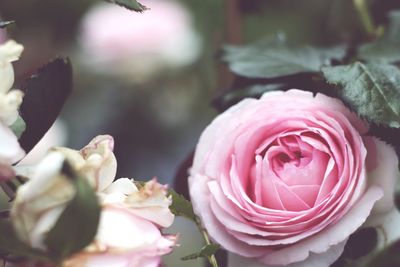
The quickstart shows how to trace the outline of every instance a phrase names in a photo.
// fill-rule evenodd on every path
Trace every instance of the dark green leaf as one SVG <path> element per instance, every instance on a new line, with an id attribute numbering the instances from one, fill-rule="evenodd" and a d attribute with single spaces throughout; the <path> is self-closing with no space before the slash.
<path id="1" fill-rule="evenodd" d="M 365 267 L 396 267 L 400 266 L 400 241 L 395 242 L 385 249 L 376 254 L 368 263 Z"/>
<path id="2" fill-rule="evenodd" d="M 175 192 L 174 190 L 170 189 L 168 194 L 172 196 L 172 203 L 169 207 L 172 213 L 178 216 L 182 216 L 187 218 L 195 222 L 196 222 L 196 217 L 193 210 L 192 204 L 183 196 Z"/>
<path id="3" fill-rule="evenodd" d="M 316 48 L 308 46 L 291 46 L 281 39 L 276 39 L 272 40 L 268 39 L 254 44 L 241 47 L 233 46 L 226 46 L 224 50 L 223 59 L 228 65 L 232 72 L 240 76 L 252 78 L 272 78 L 297 74 L 300 73 L 319 72 L 322 65 L 330 65 L 333 58 L 339 60 L 344 57 L 346 52 L 344 47 L 323 48 Z"/>
<path id="4" fill-rule="evenodd" d="M 19 116 L 17 120 L 10 126 L 11 129 L 18 138 L 20 138 L 22 134 L 25 130 L 26 129 L 26 125 L 23 119 Z"/>
<path id="5" fill-rule="evenodd" d="M 364 64 L 357 62 L 350 65 L 331 67 L 326 67 L 322 69 L 324 76 L 329 83 L 334 84 L 341 87 L 340 93 L 344 101 L 348 103 L 358 114 L 370 121 L 380 125 L 388 126 L 398 128 L 400 127 L 400 71 L 396 66 L 385 64 Z"/>
<path id="6" fill-rule="evenodd" d="M 75 196 L 67 206 L 55 225 L 46 236 L 45 243 L 53 260 L 58 261 L 75 253 L 81 250 L 91 243 L 96 235 L 101 211 L 96 194 L 85 178 L 78 175 L 70 166 L 67 162 L 64 164 L 63 171 L 64 175 L 70 178 L 74 185 L 76 190 Z"/>
<path id="7" fill-rule="evenodd" d="M 142 12 L 148 9 L 148 8 L 137 1 L 135 0 L 106 0 L 109 2 L 114 3 L 121 6 L 126 8 L 130 10 L 132 10 L 138 12 Z"/>
<path id="8" fill-rule="evenodd" d="M 197 259 L 195 258 L 204 257 L 209 257 L 213 255 L 217 252 L 220 247 L 218 244 L 207 244 L 209 245 L 205 245 L 199 252 L 191 254 L 182 258 L 183 261 Z"/>
<path id="9" fill-rule="evenodd" d="M 27 257 L 40 260 L 48 260 L 43 252 L 30 248 L 29 246 L 19 240 L 14 230 L 10 221 L 9 220 L 1 219 L 0 222 L 0 251 L 4 253 L 8 253 L 16 256 Z"/>
<path id="10" fill-rule="evenodd" d="M 400 61 L 400 11 L 395 11 L 389 14 L 390 22 L 385 34 L 382 38 L 372 43 L 362 45 L 359 49 L 358 54 L 359 58 L 367 61 L 392 63 Z"/>
<path id="11" fill-rule="evenodd" d="M 26 124 L 26 129 L 19 140 L 22 147 L 27 153 L 36 145 L 52 125 L 58 116 L 64 104 L 72 89 L 72 68 L 68 59 L 64 59 L 58 58 L 43 67 L 27 81 L 27 83 L 22 90 L 25 94 L 20 110 L 21 116 Z"/>
<path id="12" fill-rule="evenodd" d="M 16 22 L 14 21 L 0 21 L 0 27 L 1 29 L 5 28 L 10 25 Z"/>
<path id="13" fill-rule="evenodd" d="M 251 86 L 241 89 L 230 90 L 230 91 L 224 93 L 213 100 L 213 106 L 219 110 L 223 111 L 245 98 L 258 98 L 264 93 L 269 91 L 273 91 L 286 89 L 287 86 L 284 84 L 269 84 L 267 85 L 257 85 Z"/>

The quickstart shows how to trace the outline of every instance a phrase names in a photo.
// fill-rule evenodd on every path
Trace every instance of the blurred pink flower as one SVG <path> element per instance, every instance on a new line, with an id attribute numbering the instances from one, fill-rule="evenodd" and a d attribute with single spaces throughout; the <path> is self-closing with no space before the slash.
<path id="1" fill-rule="evenodd" d="M 186 9 L 176 1 L 168 0 L 148 0 L 142 2 L 151 9 L 139 14 L 115 5 L 105 3 L 97 4 L 87 13 L 82 22 L 80 40 L 81 45 L 84 51 L 89 56 L 84 59 L 96 64 L 95 67 L 105 67 L 110 72 L 127 68 L 131 71 L 155 68 L 159 65 L 180 66 L 193 62 L 199 54 L 200 47 L 199 38 L 193 28 L 190 15 Z"/>

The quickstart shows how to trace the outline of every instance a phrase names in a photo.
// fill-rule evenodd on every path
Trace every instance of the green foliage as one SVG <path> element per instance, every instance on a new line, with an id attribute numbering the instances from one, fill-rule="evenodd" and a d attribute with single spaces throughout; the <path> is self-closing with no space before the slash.
<path id="1" fill-rule="evenodd" d="M 362 45 L 359 49 L 358 54 L 359 58 L 367 61 L 376 62 L 381 62 L 392 63 L 400 61 L 400 11 L 394 11 L 389 15 L 390 22 L 385 34 L 382 38 L 374 42 Z"/>
<path id="2" fill-rule="evenodd" d="M 21 89 L 24 93 L 23 101 L 20 108 L 20 115 L 26 124 L 26 128 L 19 140 L 21 146 L 27 154 L 41 139 L 54 123 L 72 90 L 72 67 L 69 59 L 60 58 L 56 58 L 41 68 L 29 78 L 26 84 Z"/>
<path id="3" fill-rule="evenodd" d="M 250 45 L 241 47 L 233 46 L 226 46 L 224 49 L 223 59 L 228 65 L 232 72 L 240 76 L 251 78 L 273 78 L 292 75 L 300 73 L 319 72 L 321 67 L 325 65 L 330 65 L 332 59 L 341 60 L 345 55 L 346 50 L 343 46 L 339 46 L 330 48 L 319 48 L 308 46 L 294 46 L 290 45 L 282 38 L 264 40 Z"/>
<path id="4" fill-rule="evenodd" d="M 83 249 L 92 242 L 97 232 L 101 209 L 96 194 L 85 178 L 78 175 L 66 161 L 63 168 L 63 174 L 69 177 L 75 186 L 76 192 L 74 197 L 63 212 L 55 225 L 46 236 L 45 243 L 50 253 L 51 258 L 56 261 L 59 261 Z"/>
<path id="5" fill-rule="evenodd" d="M 148 9 L 148 8 L 137 1 L 135 0 L 106 0 L 109 2 L 114 3 L 121 6 L 133 11 L 140 12 L 142 12 Z"/>
<path id="6" fill-rule="evenodd" d="M 200 257 L 204 257 L 205 258 L 210 257 L 216 253 L 219 249 L 221 247 L 217 244 L 213 244 L 208 244 L 202 247 L 200 251 L 189 255 L 182 258 L 182 260 L 186 261 L 187 260 L 191 260 L 196 259 Z"/>
<path id="7" fill-rule="evenodd" d="M 340 94 L 344 101 L 348 103 L 357 113 L 368 120 L 377 124 L 387 126 L 400 128 L 400 70 L 395 66 L 387 64 L 365 64 L 356 62 L 350 65 L 330 67 L 326 67 L 322 69 L 324 76 L 329 83 L 337 85 L 341 87 Z"/>
<path id="8" fill-rule="evenodd" d="M 194 213 L 192 205 L 185 197 L 175 192 L 174 190 L 170 189 L 169 194 L 172 198 L 172 203 L 170 207 L 171 212 L 176 215 L 184 217 L 195 222 L 196 222 L 196 216 Z"/>
<path id="9" fill-rule="evenodd" d="M 245 98 L 258 98 L 264 93 L 270 91 L 274 91 L 283 89 L 287 88 L 285 84 L 270 84 L 266 85 L 254 85 L 246 87 L 242 89 L 231 90 L 222 94 L 213 101 L 213 105 L 219 110 L 225 110 L 229 107 L 237 103 Z"/>
<path id="10" fill-rule="evenodd" d="M 1 254 L 11 254 L 15 256 L 26 257 L 33 259 L 44 260 L 46 261 L 47 259 L 44 252 L 36 250 L 31 248 L 26 244 L 20 241 L 16 234 L 10 221 L 3 219 L 0 222 L 0 250 Z"/>
<path id="11" fill-rule="evenodd" d="M 17 120 L 10 126 L 11 129 L 18 138 L 20 138 L 22 134 L 25 130 L 26 129 L 26 125 L 22 117 L 18 116 Z"/>

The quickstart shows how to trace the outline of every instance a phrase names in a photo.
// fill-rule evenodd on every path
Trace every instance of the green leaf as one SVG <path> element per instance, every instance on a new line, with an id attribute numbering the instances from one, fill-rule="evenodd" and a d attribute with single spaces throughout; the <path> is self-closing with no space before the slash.
<path id="1" fill-rule="evenodd" d="M 358 58 L 368 61 L 375 62 L 381 62 L 392 63 L 400 61 L 400 11 L 392 11 L 389 16 L 390 22 L 385 34 L 382 38 L 374 42 L 362 45 L 358 51 Z"/>
<path id="2" fill-rule="evenodd" d="M 219 110 L 222 111 L 237 103 L 245 98 L 257 98 L 261 97 L 264 92 L 273 91 L 287 89 L 287 85 L 283 84 L 269 84 L 267 85 L 254 85 L 246 87 L 242 89 L 235 89 L 224 93 L 213 100 L 213 106 Z"/>
<path id="3" fill-rule="evenodd" d="M 281 39 L 277 39 L 271 40 L 269 39 L 249 45 L 241 47 L 235 46 L 225 46 L 222 58 L 228 65 L 232 72 L 240 76 L 252 78 L 273 78 L 292 75 L 302 73 L 319 72 L 322 65 L 331 65 L 331 59 L 341 60 L 345 55 L 345 48 L 341 46 L 330 48 L 318 48 L 307 46 L 291 46 Z"/>
<path id="4" fill-rule="evenodd" d="M 196 216 L 194 213 L 192 205 L 185 197 L 175 192 L 174 190 L 170 189 L 169 191 L 169 195 L 172 196 L 172 203 L 169 207 L 172 213 L 178 216 L 182 216 L 195 222 L 196 222 Z"/>
<path id="5" fill-rule="evenodd" d="M 180 259 L 183 260 L 183 261 L 196 259 L 200 257 L 204 257 L 205 258 L 210 257 L 216 253 L 219 249 L 221 247 L 217 244 L 212 243 L 214 244 L 209 244 L 202 247 L 200 251 L 196 253 L 191 254 Z"/>
<path id="6" fill-rule="evenodd" d="M 400 240 L 391 244 L 390 246 L 376 254 L 366 265 L 365 267 L 393 267 L 400 266 Z"/>
<path id="7" fill-rule="evenodd" d="M 337 85 L 341 88 L 340 92 L 342 99 L 346 102 L 360 115 L 366 119 L 377 124 L 396 128 L 400 128 L 400 71 L 396 66 L 385 64 L 365 64 L 358 62 L 349 65 L 323 68 L 322 71 L 326 79 L 329 83 Z"/>
<path id="8" fill-rule="evenodd" d="M 38 70 L 37 72 L 30 77 L 26 84 L 21 89 L 24 93 L 24 97 L 20 109 L 20 114 L 26 124 L 26 128 L 19 140 L 22 148 L 28 153 L 41 139 L 54 123 L 72 90 L 72 67 L 69 59 L 57 58 Z"/>
<path id="9" fill-rule="evenodd" d="M 17 256 L 26 257 L 35 259 L 48 261 L 44 253 L 38 250 L 33 249 L 26 244 L 19 240 L 10 221 L 2 219 L 0 222 L 0 252 L 10 254 Z"/>
<path id="10" fill-rule="evenodd" d="M 10 25 L 15 23 L 15 21 L 0 21 L 0 27 L 1 29 L 5 28 Z"/>
<path id="11" fill-rule="evenodd" d="M 97 232 L 101 209 L 96 194 L 85 178 L 78 175 L 66 161 L 63 167 L 63 174 L 70 178 L 74 185 L 76 190 L 75 196 L 67 206 L 55 225 L 46 236 L 45 243 L 49 250 L 52 260 L 59 261 L 83 249 L 92 242 Z"/>
<path id="12" fill-rule="evenodd" d="M 18 116 L 17 120 L 10 126 L 11 129 L 18 138 L 20 138 L 24 131 L 25 131 L 26 127 L 25 121 L 21 118 L 23 117 Z"/>
<path id="13" fill-rule="evenodd" d="M 148 9 L 148 8 L 137 1 L 135 0 L 106 0 L 109 2 L 114 3 L 121 6 L 126 8 L 130 10 L 132 10 L 138 12 L 142 12 Z"/>

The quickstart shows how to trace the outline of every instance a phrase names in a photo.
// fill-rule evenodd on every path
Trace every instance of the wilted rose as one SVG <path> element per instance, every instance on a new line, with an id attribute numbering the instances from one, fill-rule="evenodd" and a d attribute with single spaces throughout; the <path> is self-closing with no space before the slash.
<path id="1" fill-rule="evenodd" d="M 311 266 L 326 267 L 333 263 L 341 254 L 349 236 L 365 223 L 369 215 L 389 211 L 393 206 L 393 190 L 395 181 L 398 176 L 397 158 L 392 148 L 375 138 L 366 136 L 368 125 L 347 109 L 339 100 L 318 93 L 314 98 L 311 93 L 297 90 L 292 90 L 285 92 L 266 92 L 261 99 L 246 99 L 221 114 L 205 129 L 198 143 L 189 180 L 191 196 L 195 210 L 212 238 L 230 252 L 229 266 Z"/>

